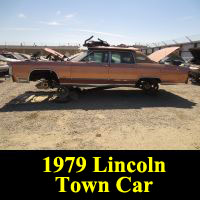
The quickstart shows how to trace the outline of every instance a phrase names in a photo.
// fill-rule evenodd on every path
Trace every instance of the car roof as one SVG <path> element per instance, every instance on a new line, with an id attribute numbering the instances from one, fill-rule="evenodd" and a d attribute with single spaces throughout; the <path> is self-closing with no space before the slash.
<path id="1" fill-rule="evenodd" d="M 119 47 L 115 47 L 111 46 L 107 47 L 101 46 L 98 46 L 94 47 L 90 47 L 87 49 L 92 50 L 113 50 L 128 51 L 139 51 L 139 49 L 137 48 L 129 47 L 131 48 Z"/>

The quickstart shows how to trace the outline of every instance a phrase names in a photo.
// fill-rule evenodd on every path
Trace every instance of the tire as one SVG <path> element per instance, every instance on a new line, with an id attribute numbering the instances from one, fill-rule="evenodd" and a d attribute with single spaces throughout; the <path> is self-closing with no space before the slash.
<path id="1" fill-rule="evenodd" d="M 154 80 L 146 80 L 148 81 L 143 81 L 141 82 L 142 88 L 145 92 L 145 93 L 150 94 L 154 94 L 158 92 L 159 88 L 159 86 L 158 81 Z"/>
<path id="2" fill-rule="evenodd" d="M 65 103 L 70 101 L 70 95 L 69 97 L 70 93 L 70 89 L 67 87 L 62 86 L 57 89 L 57 94 L 56 103 Z"/>
<path id="3" fill-rule="evenodd" d="M 80 88 L 71 88 L 63 86 L 59 87 L 57 91 L 58 95 L 57 99 L 56 101 L 60 103 L 70 102 L 68 101 L 72 100 L 75 100 L 76 102 L 79 98 L 79 96 L 81 92 Z"/>

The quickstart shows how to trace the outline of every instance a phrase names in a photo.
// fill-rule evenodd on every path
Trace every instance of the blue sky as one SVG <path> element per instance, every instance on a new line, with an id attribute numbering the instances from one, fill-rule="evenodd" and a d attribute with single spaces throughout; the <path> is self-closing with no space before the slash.
<path id="1" fill-rule="evenodd" d="M 50 44 L 57 44 L 78 43 L 82 44 L 84 40 L 92 35 L 102 38 L 112 44 L 117 44 L 124 43 L 128 44 L 139 43 L 146 43 L 163 41 L 182 37 L 186 35 L 191 35 L 200 34 L 200 0 L 103 0 L 99 1 L 91 0 L 8 0 L 0 0 L 0 43 L 18 43 L 23 42 L 27 43 Z"/>

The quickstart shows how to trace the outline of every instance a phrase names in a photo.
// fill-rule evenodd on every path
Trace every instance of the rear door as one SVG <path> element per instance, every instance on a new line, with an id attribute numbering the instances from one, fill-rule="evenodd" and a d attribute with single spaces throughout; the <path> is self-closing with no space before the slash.
<path id="1" fill-rule="evenodd" d="M 106 84 L 108 81 L 108 70 L 109 52 L 107 51 L 94 51 L 77 63 L 73 63 L 73 65 L 71 68 L 71 81 L 74 82 L 78 83 L 82 83 L 95 84 L 93 83 L 100 84 Z"/>
<path id="2" fill-rule="evenodd" d="M 126 51 L 122 52 L 118 51 L 112 51 L 110 54 L 110 58 L 109 77 L 109 81 L 112 83 L 119 83 L 126 84 L 133 83 L 138 77 L 138 67 L 135 63 L 135 60 L 132 52 L 130 51 Z"/>

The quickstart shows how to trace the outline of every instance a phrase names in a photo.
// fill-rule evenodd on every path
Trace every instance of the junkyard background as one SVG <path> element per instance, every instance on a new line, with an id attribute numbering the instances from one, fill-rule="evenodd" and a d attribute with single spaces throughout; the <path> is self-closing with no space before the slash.
<path id="1" fill-rule="evenodd" d="M 165 86 L 161 86 L 159 94 L 153 96 L 144 94 L 144 92 L 137 89 L 129 88 L 119 88 L 107 90 L 89 90 L 80 95 L 80 99 L 66 103 L 54 103 L 55 90 L 45 91 L 36 89 L 34 83 L 28 84 L 17 84 L 8 79 L 0 78 L 0 137 L 0 149 L 200 149 L 200 100 L 199 85 L 193 85 L 190 83 L 187 85 Z M 169 46 L 181 46 L 181 53 L 188 57 L 188 49 L 200 46 L 199 40 L 192 40 L 189 36 L 182 43 L 175 40 L 168 45 L 165 41 L 160 44 L 146 45 L 136 44 L 133 46 L 143 46 L 142 51 L 147 54 L 164 47 Z M 26 52 L 28 48 L 40 48 L 40 46 L 34 45 L 33 46 L 20 44 L 16 46 L 5 44 L 0 48 L 12 48 L 16 52 L 16 47 Z M 66 51 L 73 55 L 80 45 L 66 45 L 66 47 L 60 46 L 54 49 L 59 51 L 59 48 L 68 48 Z"/>

